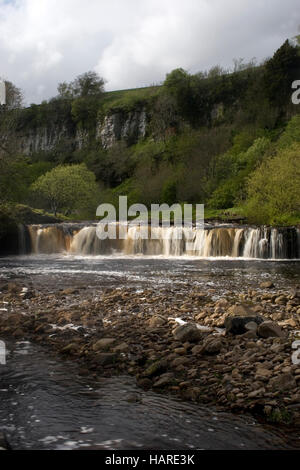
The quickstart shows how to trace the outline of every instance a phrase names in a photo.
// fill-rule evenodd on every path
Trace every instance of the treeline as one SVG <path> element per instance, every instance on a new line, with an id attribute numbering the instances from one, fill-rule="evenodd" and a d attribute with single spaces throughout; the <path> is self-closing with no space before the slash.
<path id="1" fill-rule="evenodd" d="M 177 69 L 168 74 L 162 86 L 154 86 L 145 89 L 104 93 L 104 79 L 91 72 L 81 75 L 70 83 L 59 84 L 57 96 L 50 101 L 24 109 L 7 110 L 0 123 L 1 150 L 0 197 L 2 201 L 20 202 L 55 212 L 60 211 L 72 217 L 94 217 L 96 206 L 102 202 L 112 202 L 117 205 L 119 195 L 128 195 L 130 203 L 140 202 L 148 206 L 152 203 L 205 203 L 208 209 L 245 215 L 251 222 L 271 224 L 292 224 L 300 222 L 300 120 L 298 106 L 291 103 L 292 82 L 300 77 L 299 46 L 286 41 L 272 58 L 259 65 L 253 61 L 247 64 L 237 60 L 232 71 L 215 67 L 206 73 L 190 74 L 182 69 Z M 120 141 L 106 150 L 95 137 L 97 121 L 107 114 L 116 112 L 123 113 L 142 108 L 146 109 L 148 118 L 146 138 L 136 142 Z M 75 148 L 72 140 L 62 139 L 55 149 L 25 157 L 18 154 L 15 136 L 24 129 L 36 129 L 53 122 L 73 130 L 80 129 L 87 132 L 88 138 L 85 146 L 79 150 Z M 63 196 L 58 204 L 46 193 L 51 181 L 58 192 L 61 184 Z M 76 194 L 75 187 L 69 182 L 75 170 L 79 197 L 67 197 L 67 187 Z M 84 195 L 89 186 L 89 197 Z"/>

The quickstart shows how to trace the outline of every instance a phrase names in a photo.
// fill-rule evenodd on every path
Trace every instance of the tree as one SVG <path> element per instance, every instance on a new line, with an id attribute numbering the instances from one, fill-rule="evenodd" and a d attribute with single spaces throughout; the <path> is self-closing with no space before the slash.
<path id="1" fill-rule="evenodd" d="M 76 77 L 71 83 L 63 82 L 58 85 L 59 97 L 67 99 L 85 98 L 88 97 L 100 98 L 104 91 L 104 79 L 95 72 L 90 71 Z"/>
<path id="2" fill-rule="evenodd" d="M 292 45 L 287 39 L 284 44 L 277 50 L 272 58 L 266 62 L 265 66 L 264 81 L 264 85 L 268 99 L 273 104 L 277 104 L 279 107 L 285 105 L 291 94 L 291 86 L 294 79 L 299 79 L 300 67 L 299 47 Z"/>
<path id="3" fill-rule="evenodd" d="M 249 180 L 248 185 L 248 215 L 250 219 L 258 223 L 277 223 L 294 216 L 299 218 L 300 212 L 300 144 L 296 143 L 291 146 L 278 152 L 276 156 L 265 161 L 254 171 Z"/>
<path id="4" fill-rule="evenodd" d="M 79 165 L 60 165 L 38 178 L 31 188 L 35 196 L 41 197 L 48 209 L 48 206 L 56 217 L 57 212 L 62 212 L 66 215 L 73 213 L 79 210 L 86 210 L 96 208 L 96 199 L 98 192 L 98 186 L 97 186 L 94 173 L 88 170 L 84 163 Z"/>

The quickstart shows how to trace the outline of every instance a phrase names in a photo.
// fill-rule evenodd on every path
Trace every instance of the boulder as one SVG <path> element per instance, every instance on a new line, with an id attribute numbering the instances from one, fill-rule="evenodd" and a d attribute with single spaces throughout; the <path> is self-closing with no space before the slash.
<path id="1" fill-rule="evenodd" d="M 103 338 L 94 343 L 92 347 L 93 351 L 108 350 L 116 341 L 116 339 L 114 338 Z"/>
<path id="2" fill-rule="evenodd" d="M 182 325 L 178 327 L 173 331 L 173 335 L 176 340 L 182 342 L 182 343 L 189 342 L 197 342 L 200 340 L 202 336 L 200 331 L 195 324 L 185 324 L 187 325 Z"/>
<path id="3" fill-rule="evenodd" d="M 257 333 L 259 337 L 266 338 L 275 337 L 284 338 L 285 334 L 281 328 L 274 322 L 269 321 L 265 321 L 258 326 Z"/>
<path id="4" fill-rule="evenodd" d="M 241 305 L 242 306 L 233 306 L 236 308 L 231 308 L 232 315 L 228 316 L 225 320 L 224 325 L 225 323 L 226 333 L 230 333 L 236 335 L 240 335 L 245 333 L 249 331 L 246 327 L 247 324 L 251 322 L 251 323 L 255 322 L 258 325 L 264 322 L 264 318 L 261 316 L 256 314 L 252 309 L 247 306 L 246 307 Z"/>

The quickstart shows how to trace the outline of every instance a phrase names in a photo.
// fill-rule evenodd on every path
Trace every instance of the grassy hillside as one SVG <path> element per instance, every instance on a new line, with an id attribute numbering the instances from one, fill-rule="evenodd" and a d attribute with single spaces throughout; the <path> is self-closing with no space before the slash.
<path id="1" fill-rule="evenodd" d="M 36 181 L 58 165 L 85 164 L 97 179 L 98 192 L 84 212 L 75 203 L 71 218 L 93 218 L 97 204 L 112 201 L 117 207 L 119 195 L 127 195 L 130 203 L 142 203 L 149 207 L 153 203 L 205 203 L 207 215 L 213 217 L 247 217 L 250 222 L 275 225 L 300 223 L 299 155 L 300 117 L 300 106 L 291 103 L 292 81 L 300 78 L 300 59 L 298 46 L 286 41 L 270 60 L 260 65 L 238 63 L 234 70 L 227 72 L 216 66 L 208 72 L 191 75 L 182 69 L 177 69 L 168 74 L 163 85 L 136 89 L 73 96 L 66 94 L 15 113 L 11 130 L 8 125 L 12 112 L 0 124 L 0 133 L 8 146 L 1 161 L 0 196 L 3 202 L 24 203 L 49 211 L 49 205 L 32 191 Z M 123 115 L 142 108 L 147 111 L 147 130 L 145 138 L 135 141 L 118 141 L 106 150 L 96 138 L 97 123 L 106 115 L 118 113 Z M 14 146 L 22 132 L 33 132 L 48 125 L 68 129 L 69 137 L 62 138 L 54 149 L 28 156 L 20 155 Z M 74 146 L 76 129 L 88 137 L 80 150 Z"/>

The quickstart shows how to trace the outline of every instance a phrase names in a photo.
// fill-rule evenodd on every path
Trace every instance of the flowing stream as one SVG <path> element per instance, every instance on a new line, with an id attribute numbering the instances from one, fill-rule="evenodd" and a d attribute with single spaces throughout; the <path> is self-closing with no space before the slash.
<path id="1" fill-rule="evenodd" d="M 77 364 L 50 357 L 45 349 L 25 342 L 7 342 L 7 365 L 0 365 L 0 431 L 4 431 L 12 447 L 16 449 L 70 449 L 87 448 L 110 449 L 283 449 L 299 447 L 299 435 L 283 433 L 279 428 L 260 425 L 251 417 L 233 415 L 202 406 L 182 402 L 173 398 L 137 389 L 134 380 L 129 377 L 95 379 L 79 376 Z M 189 295 L 192 288 L 215 291 L 213 298 L 258 288 L 261 281 L 272 280 L 278 289 L 296 286 L 299 282 L 299 260 L 244 259 L 240 253 L 257 259 L 257 247 L 272 258 L 298 258 L 298 232 L 294 231 L 286 238 L 279 232 L 266 231 L 263 235 L 260 229 L 222 229 L 202 232 L 195 236 L 199 249 L 211 250 L 206 258 L 190 256 L 183 250 L 181 241 L 171 238 L 157 241 L 157 245 L 143 244 L 129 237 L 119 247 L 110 243 L 104 248 L 95 237 L 95 227 L 46 227 L 34 226 L 26 230 L 19 228 L 23 251 L 33 254 L 0 258 L 0 280 L 16 279 L 38 290 L 56 292 L 60 288 L 79 286 L 94 295 L 103 288 L 110 287 L 119 288 L 123 286 L 139 289 L 167 289 L 170 294 L 177 290 Z M 28 236 L 30 232 L 30 250 L 28 250 Z M 223 254 L 228 258 L 218 258 Z"/>
<path id="2" fill-rule="evenodd" d="M 46 350 L 26 342 L 7 342 L 7 365 L 0 365 L 0 429 L 5 432 L 12 449 L 191 449 L 292 449 L 299 445 L 299 438 L 292 433 L 288 436 L 280 431 L 261 425 L 250 416 L 237 416 L 201 406 L 182 402 L 173 398 L 137 389 L 134 380 L 130 377 L 106 378 L 99 380 L 79 376 L 77 365 L 69 361 L 58 361 L 50 357 Z"/>

